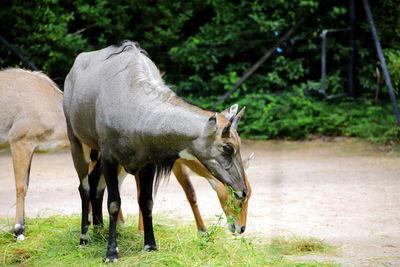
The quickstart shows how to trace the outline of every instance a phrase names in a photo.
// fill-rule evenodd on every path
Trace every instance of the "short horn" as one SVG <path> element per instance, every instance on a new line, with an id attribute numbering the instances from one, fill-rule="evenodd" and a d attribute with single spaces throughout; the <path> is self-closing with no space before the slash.
<path id="1" fill-rule="evenodd" d="M 244 114 L 246 107 L 243 107 L 239 113 L 237 114 L 233 120 L 232 125 L 236 130 L 238 125 L 238 124 L 241 118 Z"/>
<path id="2" fill-rule="evenodd" d="M 238 109 L 238 105 L 236 104 L 233 105 L 220 113 L 225 116 L 230 122 L 232 122 L 237 113 Z"/>

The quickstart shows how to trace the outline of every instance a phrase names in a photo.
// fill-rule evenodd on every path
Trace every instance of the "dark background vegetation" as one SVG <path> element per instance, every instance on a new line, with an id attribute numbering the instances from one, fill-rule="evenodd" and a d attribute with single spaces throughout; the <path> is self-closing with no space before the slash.
<path id="1" fill-rule="evenodd" d="M 272 138 L 301 139 L 319 136 L 355 136 L 383 142 L 397 141 L 399 132 L 387 95 L 383 79 L 379 82 L 376 68 L 380 66 L 361 1 L 357 1 L 356 48 L 356 97 L 344 97 L 329 99 L 314 93 L 320 89 L 321 30 L 348 27 L 348 0 L 292 0 L 245 1 L 217 0 L 196 1 L 190 0 L 112 0 L 33 0 L 29 1 L 13 0 L 1 0 L 0 5 L 0 33 L 14 46 L 62 87 L 64 79 L 78 53 L 102 48 L 127 39 L 138 41 L 165 74 L 164 78 L 178 94 L 208 109 L 286 32 L 301 18 L 307 18 L 302 27 L 265 63 L 224 103 L 216 109 L 222 109 L 233 103 L 249 108 L 240 128 L 241 135 L 248 138 Z M 396 92 L 400 85 L 400 6 L 397 0 L 370 1 L 371 7 Z M 327 95 L 347 93 L 347 68 L 350 49 L 348 32 L 328 33 L 328 78 Z M 0 46 L 0 67 L 4 68 L 9 66 L 29 68 L 4 46 Z"/>

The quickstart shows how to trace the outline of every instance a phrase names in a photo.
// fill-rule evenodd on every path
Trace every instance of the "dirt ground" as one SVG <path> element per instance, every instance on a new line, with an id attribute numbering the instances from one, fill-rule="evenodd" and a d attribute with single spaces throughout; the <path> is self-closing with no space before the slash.
<path id="1" fill-rule="evenodd" d="M 337 139 L 330 142 L 316 141 L 306 142 L 244 141 L 242 155 L 245 156 L 254 151 L 255 155 L 248 172 L 253 191 L 249 206 L 248 223 L 244 236 L 257 238 L 268 242 L 269 238 L 280 236 L 296 236 L 320 238 L 326 242 L 340 247 L 338 255 L 333 255 L 294 257 L 298 259 L 314 259 L 320 261 L 341 263 L 345 266 L 400 266 L 400 155 L 380 150 L 367 144 L 351 140 Z M 29 190 L 26 200 L 26 213 L 28 217 L 41 217 L 57 214 L 80 213 L 80 198 L 77 190 L 78 182 L 69 152 L 62 152 L 35 155 L 33 160 Z M 193 220 L 192 214 L 183 192 L 173 176 L 170 182 L 160 187 L 155 203 L 154 212 L 181 218 L 183 220 Z M 0 217 L 9 217 L 11 224 L 15 211 L 15 191 L 10 152 L 0 152 Z M 206 180 L 193 176 L 200 209 L 204 218 L 209 218 L 208 224 L 214 221 L 216 215 L 222 213 L 217 197 Z M 132 176 L 127 176 L 122 192 L 122 206 L 126 214 L 137 214 L 136 194 L 135 184 Z M 156 214 L 153 219 L 157 222 Z"/>

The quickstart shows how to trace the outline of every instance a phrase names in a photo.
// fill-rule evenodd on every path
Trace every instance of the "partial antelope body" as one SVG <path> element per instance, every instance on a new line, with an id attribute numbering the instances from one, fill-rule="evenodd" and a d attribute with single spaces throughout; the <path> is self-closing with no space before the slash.
<path id="1" fill-rule="evenodd" d="M 24 216 L 25 196 L 27 192 L 29 181 L 29 175 L 33 153 L 37 151 L 45 152 L 52 151 L 68 147 L 69 143 L 66 132 L 66 126 L 65 119 L 62 108 L 62 101 L 63 97 L 62 93 L 52 81 L 47 76 L 40 72 L 33 72 L 20 69 L 13 69 L 11 68 L 0 71 L 0 149 L 11 149 L 15 177 L 16 191 L 16 213 L 14 233 L 19 241 L 25 239 L 24 234 Z"/>
<path id="2" fill-rule="evenodd" d="M 14 164 L 17 198 L 14 233 L 19 240 L 25 239 L 24 232 L 24 202 L 28 187 L 30 163 L 34 151 L 44 152 L 66 148 L 69 144 L 66 131 L 65 117 L 62 111 L 62 94 L 54 83 L 45 75 L 39 72 L 33 72 L 20 69 L 7 69 L 0 72 L 0 134 L 0 143 L 1 149 L 13 148 L 12 152 Z M 193 210 L 199 231 L 205 231 L 205 227 L 197 207 L 196 197 L 185 167 L 185 160 L 187 166 L 200 165 L 191 169 L 201 176 L 215 180 L 217 193 L 220 198 L 221 204 L 226 214 L 232 214 L 226 204 L 222 205 L 227 193 L 224 185 L 214 178 L 210 178 L 211 174 L 197 161 L 178 159 L 175 164 L 173 170 L 187 196 Z M 247 202 L 245 201 L 235 223 L 237 232 L 245 226 Z M 105 188 L 105 183 L 101 182 L 103 192 Z M 140 229 L 143 232 L 143 222 Z M 98 155 L 93 155 L 94 160 Z M 234 225 L 229 227 L 234 230 Z M 93 164 L 89 172 L 94 168 Z M 250 196 L 249 192 L 246 201 Z"/>
<path id="3" fill-rule="evenodd" d="M 245 230 L 246 226 L 248 202 L 251 195 L 251 188 L 246 174 L 246 183 L 248 192 L 244 201 L 238 201 L 232 198 L 228 191 L 226 186 L 218 180 L 197 160 L 177 159 L 172 169 L 178 181 L 185 193 L 186 197 L 190 204 L 196 223 L 198 231 L 202 234 L 206 232 L 206 227 L 204 223 L 198 207 L 196 193 L 189 176 L 189 169 L 201 177 L 206 178 L 212 187 L 217 193 L 221 206 L 228 220 L 228 229 L 233 233 L 242 234 Z M 89 167 L 89 177 L 93 177 L 92 179 L 100 179 L 104 180 L 104 176 L 100 177 L 100 173 L 98 168 L 99 157 L 96 155 L 92 160 Z M 144 230 L 142 214 L 139 208 L 139 221 L 138 226 L 140 233 Z M 97 186 L 96 191 L 96 195 L 104 195 L 104 186 Z M 251 156 L 243 160 L 243 166 L 247 168 L 252 157 Z M 122 214 L 122 210 L 121 208 L 118 217 L 118 221 L 122 224 L 125 222 Z M 137 176 L 135 176 L 137 187 L 137 195 L 140 195 L 139 181 Z M 124 176 L 124 172 L 119 174 L 120 186 Z M 102 218 L 94 218 L 94 220 L 101 224 L 103 223 Z M 104 181 L 94 183 L 97 185 L 105 185 Z M 97 175 L 98 178 L 93 178 Z"/>
<path id="4" fill-rule="evenodd" d="M 232 199 L 226 186 L 217 179 L 208 171 L 206 167 L 197 160 L 178 159 L 173 166 L 173 171 L 177 179 L 184 191 L 192 209 L 196 222 L 199 233 L 205 233 L 206 229 L 198 208 L 196 194 L 193 186 L 189 177 L 188 168 L 200 176 L 206 178 L 217 193 L 221 206 L 228 220 L 228 227 L 231 232 L 241 234 L 245 231 L 247 215 L 248 202 L 251 195 L 251 189 L 246 173 L 245 176 L 245 181 L 248 191 L 244 200 L 239 201 L 236 199 Z M 242 165 L 247 165 L 250 159 L 246 159 Z M 139 230 L 143 230 L 141 227 L 140 218 L 139 221 Z M 233 221 L 229 220 L 233 218 Z"/>
<path id="5" fill-rule="evenodd" d="M 144 231 L 144 250 L 156 250 L 151 214 L 153 205 L 153 186 L 158 184 L 159 178 L 164 174 L 168 174 L 177 158 L 198 159 L 218 180 L 234 189 L 238 199 L 245 200 L 247 189 L 240 151 L 240 139 L 236 131 L 236 127 L 245 110 L 237 113 L 237 106 L 233 106 L 227 111 L 227 115 L 203 110 L 182 100 L 164 84 L 159 71 L 146 54 L 136 43 L 126 41 L 121 44 L 78 55 L 65 81 L 64 108 L 74 164 L 80 179 L 80 190 L 82 205 L 81 244 L 87 243 L 86 235 L 88 228 L 88 209 L 91 196 L 88 173 L 89 157 L 83 152 L 83 144 L 102 153 L 101 165 L 108 191 L 108 208 L 110 216 L 110 230 L 106 257 L 106 261 L 117 261 L 118 251 L 116 236 L 116 222 L 121 204 L 118 185 L 118 169 L 120 165 L 129 173 L 138 175 L 140 188 L 139 205 L 143 215 Z M 98 210 L 93 207 L 94 217 Z M 92 207 L 99 205 L 92 201 Z"/>

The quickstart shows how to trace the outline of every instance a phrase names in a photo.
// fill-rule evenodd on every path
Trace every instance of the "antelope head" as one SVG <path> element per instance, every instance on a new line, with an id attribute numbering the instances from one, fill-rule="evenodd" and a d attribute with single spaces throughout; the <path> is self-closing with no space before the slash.
<path id="1" fill-rule="evenodd" d="M 251 196 L 251 187 L 248 178 L 247 173 L 246 176 L 246 180 L 245 180 L 248 191 L 244 200 L 239 200 L 234 197 L 229 189 L 223 184 L 213 178 L 208 178 L 208 181 L 217 193 L 221 205 L 228 221 L 228 228 L 232 233 L 236 233 L 241 234 L 245 231 L 246 227 L 247 217 L 248 203 Z M 246 170 L 249 166 L 250 161 L 253 157 L 254 153 L 248 157 L 243 160 L 243 166 Z"/>
<path id="2" fill-rule="evenodd" d="M 209 170 L 211 174 L 224 184 L 231 187 L 234 191 L 234 194 L 237 199 L 244 200 L 248 192 L 240 151 L 240 147 L 241 143 L 240 138 L 237 132 L 237 127 L 240 120 L 244 113 L 245 108 L 238 112 L 238 105 L 236 104 L 222 112 L 213 114 L 209 119 L 204 127 L 203 133 L 199 138 L 195 140 L 190 152 Z"/>

